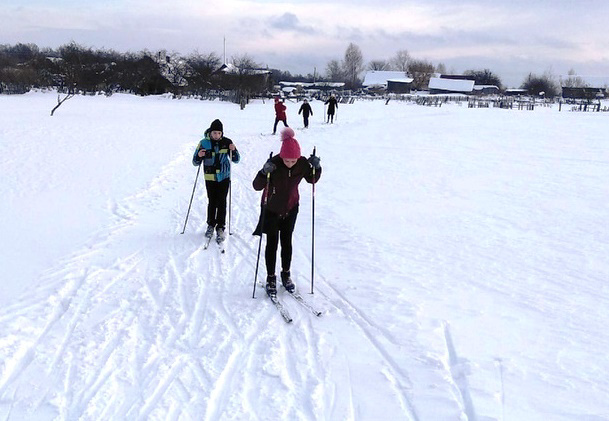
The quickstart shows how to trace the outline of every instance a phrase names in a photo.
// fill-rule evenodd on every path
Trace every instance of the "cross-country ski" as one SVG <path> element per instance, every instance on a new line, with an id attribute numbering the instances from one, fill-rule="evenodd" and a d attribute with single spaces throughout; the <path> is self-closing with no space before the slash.
<path id="1" fill-rule="evenodd" d="M 283 319 L 286 323 L 291 323 L 293 320 L 288 311 L 283 304 L 277 297 L 276 295 L 267 294 L 268 297 Z"/>
<path id="2" fill-rule="evenodd" d="M 320 317 L 323 313 L 323 312 L 319 310 L 314 307 L 305 299 L 302 296 L 298 291 L 293 291 L 295 292 L 287 292 L 286 294 L 292 297 L 297 302 L 302 306 L 312 313 L 316 316 Z"/>

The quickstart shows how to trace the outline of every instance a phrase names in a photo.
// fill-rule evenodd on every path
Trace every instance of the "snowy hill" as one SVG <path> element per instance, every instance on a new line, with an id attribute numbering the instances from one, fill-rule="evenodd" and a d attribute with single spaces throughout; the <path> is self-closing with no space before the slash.
<path id="1" fill-rule="evenodd" d="M 260 289 L 252 300 L 258 238 L 251 235 L 258 217 L 260 195 L 250 183 L 270 152 L 279 152 L 278 136 L 269 136 L 274 118 L 272 103 L 253 102 L 242 111 L 236 104 L 151 97 L 74 97 L 49 118 L 55 94 L 33 93 L 20 96 L 0 96 L 0 192 L 2 293 L 0 297 L 0 418 L 4 420 L 129 420 L 609 420 L 608 300 L 609 204 L 609 145 L 606 140 L 607 113 L 574 113 L 546 107 L 533 111 L 470 109 L 453 104 L 434 109 L 399 102 L 365 101 L 340 106 L 335 124 L 323 125 L 323 103 L 314 101 L 311 128 L 295 132 L 307 156 L 316 146 L 324 171 L 315 193 L 315 293 L 311 296 L 311 187 L 303 183 L 294 245 L 293 276 L 304 297 L 325 313 L 319 319 L 279 292 L 295 321 L 287 325 Z M 180 236 L 196 172 L 190 159 L 201 134 L 218 117 L 242 154 L 242 162 L 233 166 L 231 229 L 225 256 L 213 248 L 202 250 L 206 200 L 202 183 L 198 187 L 186 233 Z M 302 128 L 296 104 L 288 102 L 288 124 Z"/>

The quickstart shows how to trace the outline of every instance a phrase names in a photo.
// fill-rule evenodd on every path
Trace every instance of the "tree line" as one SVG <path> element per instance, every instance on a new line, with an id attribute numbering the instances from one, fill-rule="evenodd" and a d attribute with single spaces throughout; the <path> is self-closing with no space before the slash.
<path id="1" fill-rule="evenodd" d="M 66 94 L 103 92 L 107 94 L 122 92 L 144 95 L 168 93 L 203 95 L 212 91 L 232 90 L 250 94 L 264 92 L 270 89 L 279 80 L 324 80 L 316 75 L 295 76 L 277 69 L 261 72 L 260 66 L 247 54 L 232 57 L 232 69 L 228 76 L 219 70 L 224 63 L 216 53 L 200 53 L 196 51 L 188 55 L 161 51 L 153 53 L 146 50 L 135 53 L 129 52 L 125 53 L 104 49 L 94 49 L 72 42 L 55 49 L 41 49 L 35 44 L 0 45 L 0 93 L 24 93 L 33 88 L 55 88 Z"/>
<path id="2" fill-rule="evenodd" d="M 188 55 L 161 51 L 153 53 L 146 50 L 135 53 L 130 52 L 124 53 L 103 49 L 95 50 L 72 42 L 55 49 L 40 49 L 34 44 L 0 45 L 0 93 L 23 93 L 33 88 L 55 88 L 67 94 L 102 92 L 109 94 L 116 92 L 125 92 L 143 95 L 170 93 L 204 95 L 211 91 L 232 90 L 247 95 L 259 94 L 270 90 L 280 81 L 299 81 L 306 82 L 321 81 L 344 82 L 346 89 L 356 90 L 362 87 L 361 75 L 367 70 L 387 70 L 402 71 L 413 79 L 412 87 L 417 90 L 426 90 L 431 77 L 436 73 L 447 74 L 445 65 L 411 57 L 407 50 L 400 50 L 390 59 L 376 59 L 365 63 L 361 50 L 356 44 L 352 43 L 347 47 L 342 60 L 334 59 L 327 63 L 325 76 L 316 74 L 296 75 L 277 69 L 266 69 L 265 77 L 257 77 L 262 67 L 246 54 L 232 57 L 233 71 L 229 77 L 218 72 L 223 60 L 215 53 L 200 53 L 196 51 Z M 571 70 L 567 79 L 558 81 L 548 72 L 541 75 L 530 74 L 523 80 L 521 88 L 534 95 L 554 96 L 559 94 L 561 86 L 586 87 L 584 81 Z M 479 85 L 493 85 L 503 90 L 501 78 L 489 69 L 476 70 L 472 69 L 463 72 Z"/>
<path id="3" fill-rule="evenodd" d="M 376 71 L 402 71 L 413 79 L 412 88 L 418 90 L 427 90 L 430 78 L 436 73 L 447 74 L 446 66 L 442 63 L 434 64 L 427 60 L 414 58 L 404 49 L 400 50 L 392 57 L 388 59 L 375 59 L 366 63 L 359 47 L 352 42 L 347 48 L 342 60 L 335 59 L 330 61 L 327 66 L 326 70 L 329 80 L 344 81 L 348 89 L 356 89 L 361 86 L 363 81 L 360 76 L 365 70 Z M 548 71 L 540 75 L 529 73 L 519 87 L 531 95 L 543 95 L 547 97 L 553 97 L 560 94 L 562 86 L 568 87 L 585 88 L 590 86 L 582 78 L 577 76 L 575 71 L 571 68 L 566 79 L 557 78 Z M 463 72 L 463 76 L 475 81 L 475 85 L 493 85 L 503 92 L 505 88 L 500 77 L 489 69 L 470 69 Z"/>

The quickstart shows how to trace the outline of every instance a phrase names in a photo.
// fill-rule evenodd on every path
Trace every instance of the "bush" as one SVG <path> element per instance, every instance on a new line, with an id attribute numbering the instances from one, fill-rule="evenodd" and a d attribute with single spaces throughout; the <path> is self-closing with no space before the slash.
<path id="1" fill-rule="evenodd" d="M 537 76 L 531 73 L 530 73 L 522 84 L 521 87 L 522 89 L 526 89 L 529 95 L 533 95 L 537 96 L 542 95 L 550 98 L 559 95 L 559 88 L 553 77 L 547 73 L 541 76 Z"/>

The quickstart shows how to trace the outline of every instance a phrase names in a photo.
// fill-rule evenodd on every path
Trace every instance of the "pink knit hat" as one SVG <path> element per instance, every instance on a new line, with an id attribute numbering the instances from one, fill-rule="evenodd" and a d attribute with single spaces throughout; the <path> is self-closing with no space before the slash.
<path id="1" fill-rule="evenodd" d="M 291 128 L 287 127 L 281 131 L 281 135 L 282 145 L 280 151 L 280 157 L 284 159 L 297 159 L 301 157 L 301 151 L 300 146 L 298 142 L 294 137 L 294 132 Z"/>

